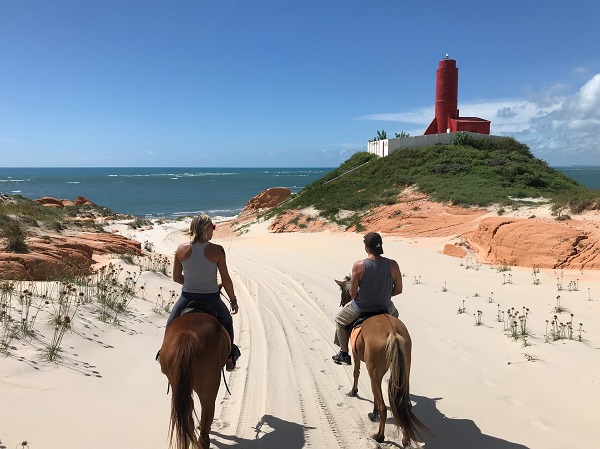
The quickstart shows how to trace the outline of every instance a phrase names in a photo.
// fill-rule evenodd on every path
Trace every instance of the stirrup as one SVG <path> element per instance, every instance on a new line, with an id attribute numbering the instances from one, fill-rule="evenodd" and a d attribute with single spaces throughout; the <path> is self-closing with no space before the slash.
<path id="1" fill-rule="evenodd" d="M 232 349 L 228 359 L 227 358 L 226 367 L 226 371 L 232 371 L 235 369 L 237 360 L 241 355 L 241 353 L 237 345 L 233 344 L 235 345 L 232 345 Z"/>
<path id="2" fill-rule="evenodd" d="M 348 354 L 344 355 L 341 351 L 339 353 L 331 357 L 335 364 L 341 365 L 343 364 L 347 365 L 351 365 L 351 356 Z"/>

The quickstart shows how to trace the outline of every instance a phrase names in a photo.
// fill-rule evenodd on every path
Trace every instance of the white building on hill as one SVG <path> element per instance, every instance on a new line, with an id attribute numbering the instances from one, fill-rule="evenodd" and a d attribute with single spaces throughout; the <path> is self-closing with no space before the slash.
<path id="1" fill-rule="evenodd" d="M 395 151 L 407 148 L 414 148 L 430 146 L 438 144 L 452 144 L 458 135 L 457 131 L 448 133 L 423 135 L 370 141 L 368 143 L 368 152 L 383 157 L 387 156 Z M 494 139 L 501 138 L 501 136 L 468 132 L 462 132 L 474 138 L 489 138 Z"/>

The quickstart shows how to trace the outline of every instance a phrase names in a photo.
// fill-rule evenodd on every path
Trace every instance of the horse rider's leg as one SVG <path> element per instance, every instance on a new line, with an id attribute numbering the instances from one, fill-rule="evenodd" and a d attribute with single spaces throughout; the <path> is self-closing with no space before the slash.
<path id="1" fill-rule="evenodd" d="M 348 352 L 349 348 L 349 337 L 347 329 L 347 326 L 357 319 L 360 315 L 360 313 L 354 310 L 354 309 L 350 303 L 345 306 L 342 309 L 337 315 L 335 320 L 336 324 L 336 331 L 337 343 L 339 343 L 342 352 Z"/>
<path id="2" fill-rule="evenodd" d="M 230 337 L 232 345 L 234 342 L 234 334 L 233 319 L 230 312 L 229 308 L 221 298 L 220 298 L 218 292 L 215 298 L 212 298 L 210 302 L 213 306 L 219 316 L 219 320 L 226 330 Z"/>

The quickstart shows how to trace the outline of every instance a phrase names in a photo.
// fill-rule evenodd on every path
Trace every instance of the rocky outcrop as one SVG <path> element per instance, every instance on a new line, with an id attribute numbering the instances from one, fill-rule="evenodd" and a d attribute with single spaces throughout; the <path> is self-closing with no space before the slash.
<path id="1" fill-rule="evenodd" d="M 92 202 L 86 198 L 82 196 L 77 196 L 75 201 L 75 205 L 94 205 L 96 204 Z"/>
<path id="2" fill-rule="evenodd" d="M 456 244 L 446 244 L 442 250 L 442 254 L 447 255 L 453 257 L 464 258 L 468 255 L 467 254 L 466 250 L 462 247 Z"/>
<path id="3" fill-rule="evenodd" d="M 464 236 L 468 239 L 475 253 L 480 260 L 491 263 L 530 267 L 535 266 L 543 268 L 596 269 L 600 269 L 600 250 L 599 243 L 600 231 L 596 228 L 590 228 L 584 229 L 582 224 L 534 219 L 524 219 L 497 217 L 483 219 L 476 230 Z"/>
<path id="4" fill-rule="evenodd" d="M 90 201 L 86 198 L 82 196 L 78 196 L 75 201 L 70 200 L 66 199 L 58 199 L 51 197 L 46 196 L 39 199 L 33 200 L 36 202 L 48 207 L 58 208 L 63 209 L 61 208 L 77 205 L 96 205 Z"/>
<path id="5" fill-rule="evenodd" d="M 515 209 L 512 216 L 497 216 L 492 210 L 480 208 L 466 208 L 430 201 L 427 196 L 415 190 L 407 189 L 397 199 L 396 203 L 375 208 L 360 219 L 364 232 L 375 231 L 387 234 L 413 238 L 448 237 L 461 237 L 462 244 L 446 244 L 440 251 L 449 256 L 463 258 L 470 255 L 485 263 L 514 265 L 527 267 L 577 269 L 600 269 L 600 218 L 598 214 L 572 220 L 558 221 L 547 212 L 540 210 L 543 218 L 536 218 L 531 208 Z M 325 230 L 336 232 L 345 230 L 317 216 L 319 211 L 289 210 L 280 214 L 271 221 L 269 228 L 270 232 L 320 232 Z M 346 231 L 356 232 L 355 227 L 351 226 Z"/>
<path id="6" fill-rule="evenodd" d="M 280 204 L 284 200 L 290 196 L 292 192 L 287 188 L 277 187 L 275 188 L 270 188 L 263 191 L 248 201 L 248 202 L 242 211 L 242 214 L 253 212 L 262 209 L 274 207 Z"/>
<path id="7" fill-rule="evenodd" d="M 62 200 L 51 197 L 46 196 L 39 199 L 33 200 L 47 207 L 60 208 L 60 209 L 64 208 L 64 204 L 63 204 Z"/>
<path id="8" fill-rule="evenodd" d="M 90 246 L 95 253 L 100 254 L 121 254 L 130 253 L 141 254 L 141 243 L 127 238 L 123 236 L 111 233 L 82 233 L 69 238 L 74 242 Z"/>
<path id="9" fill-rule="evenodd" d="M 0 252 L 0 279 L 21 280 L 41 280 L 62 279 L 68 276 L 88 273 L 94 261 L 92 257 L 96 254 L 117 253 L 132 253 L 141 254 L 141 243 L 131 240 L 119 235 L 106 233 L 82 233 L 74 236 L 56 236 L 45 238 L 32 238 L 27 240 L 28 252 L 24 254 Z"/>
<path id="10" fill-rule="evenodd" d="M 459 207 L 430 201 L 426 195 L 415 191 L 407 191 L 400 195 L 395 204 L 377 207 L 363 217 L 360 222 L 367 231 L 374 231 L 398 235 L 404 237 L 446 237 L 458 235 L 476 228 L 478 219 L 489 213 L 489 210 Z"/>

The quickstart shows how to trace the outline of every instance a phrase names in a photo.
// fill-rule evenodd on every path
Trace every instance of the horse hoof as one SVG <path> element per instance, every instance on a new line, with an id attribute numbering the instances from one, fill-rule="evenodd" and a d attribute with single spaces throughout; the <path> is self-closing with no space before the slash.
<path id="1" fill-rule="evenodd" d="M 373 422 L 377 422 L 379 420 L 379 416 L 373 413 L 368 413 L 368 415 L 369 419 Z"/>
<path id="2" fill-rule="evenodd" d="M 375 434 L 374 436 L 373 434 L 373 439 L 379 443 L 383 443 L 384 441 L 384 437 L 383 435 Z"/>
<path id="3" fill-rule="evenodd" d="M 358 392 L 358 390 L 350 390 L 347 394 L 347 396 L 352 397 L 356 397 Z"/>

